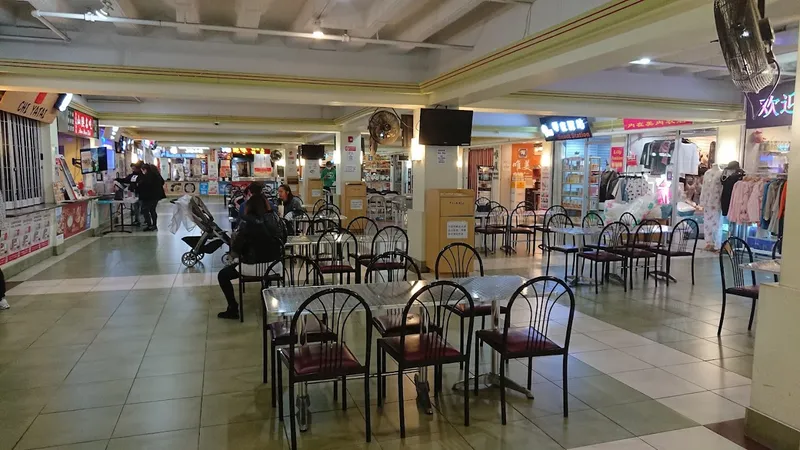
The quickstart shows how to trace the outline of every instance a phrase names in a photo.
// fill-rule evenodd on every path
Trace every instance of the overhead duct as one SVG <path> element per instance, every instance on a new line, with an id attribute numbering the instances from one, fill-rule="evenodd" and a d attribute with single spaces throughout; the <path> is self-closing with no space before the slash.
<path id="1" fill-rule="evenodd" d="M 90 12 L 85 14 L 52 12 L 34 10 L 31 14 L 60 37 L 68 41 L 68 37 L 52 25 L 47 19 L 52 18 L 67 20 L 80 20 L 88 22 L 99 22 L 169 28 L 185 30 L 200 30 L 233 33 L 254 33 L 260 35 L 319 40 L 362 43 L 403 47 L 417 47 L 437 49 L 463 50 L 467 51 L 474 50 L 473 46 L 392 40 L 356 37 L 346 34 L 321 34 L 267 29 L 249 28 L 168 21 L 137 19 L 107 16 Z"/>

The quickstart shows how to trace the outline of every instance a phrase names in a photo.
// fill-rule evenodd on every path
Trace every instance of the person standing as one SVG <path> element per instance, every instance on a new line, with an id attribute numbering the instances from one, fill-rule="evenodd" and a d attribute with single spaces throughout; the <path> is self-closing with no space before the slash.
<path id="1" fill-rule="evenodd" d="M 142 210 L 146 226 L 143 231 L 157 231 L 157 206 L 159 201 L 167 196 L 164 191 L 164 181 L 159 172 L 156 166 L 149 164 L 144 164 L 142 168 L 142 175 L 139 184 L 139 191 Z"/>
<path id="2" fill-rule="evenodd" d="M 1 268 L 0 270 L 0 310 L 6 310 L 10 308 L 10 306 L 5 297 L 6 293 L 6 284 L 4 276 Z"/>
<path id="3" fill-rule="evenodd" d="M 131 206 L 132 226 L 141 226 L 141 223 L 139 219 L 141 214 L 141 203 L 138 197 L 138 185 L 137 180 L 142 174 L 142 163 L 138 162 L 130 165 L 131 169 L 131 173 L 124 178 L 116 178 L 115 181 L 128 186 L 128 190 L 136 194 L 137 199 Z"/>
<path id="4" fill-rule="evenodd" d="M 328 160 L 325 167 L 321 171 L 321 177 L 323 181 L 323 186 L 326 190 L 331 191 L 336 182 L 336 169 L 332 162 Z"/>

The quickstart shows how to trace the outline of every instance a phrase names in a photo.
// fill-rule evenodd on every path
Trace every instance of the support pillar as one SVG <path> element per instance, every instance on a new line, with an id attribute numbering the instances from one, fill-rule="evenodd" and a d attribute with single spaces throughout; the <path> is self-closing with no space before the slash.
<path id="1" fill-rule="evenodd" d="M 408 224 L 409 250 L 411 257 L 425 266 L 432 267 L 435 261 L 425 261 L 426 238 L 425 233 L 425 191 L 429 189 L 457 189 L 459 185 L 460 171 L 459 165 L 460 151 L 458 147 L 424 146 L 418 144 L 420 110 L 416 109 L 414 113 L 414 138 L 411 151 L 413 182 L 413 188 L 412 209 L 408 211 Z"/>
<path id="2" fill-rule="evenodd" d="M 795 113 L 793 120 L 784 230 L 780 284 L 769 283 L 761 285 L 758 309 L 751 397 L 750 406 L 746 412 L 746 435 L 772 449 L 781 450 L 797 450 L 800 446 L 800 376 L 800 328 L 797 323 L 800 318 L 800 270 L 800 238 L 791 231 L 800 228 L 800 136 L 800 117 Z M 795 79 L 795 93 L 800 87 L 800 79 Z"/>

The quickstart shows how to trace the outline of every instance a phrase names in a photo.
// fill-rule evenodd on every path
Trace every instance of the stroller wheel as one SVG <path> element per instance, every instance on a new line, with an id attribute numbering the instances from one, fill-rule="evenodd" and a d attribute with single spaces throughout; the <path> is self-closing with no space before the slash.
<path id="1" fill-rule="evenodd" d="M 191 252 L 187 252 L 182 255 L 181 260 L 184 266 L 191 268 L 197 264 L 199 260 L 198 256 Z"/>
<path id="2" fill-rule="evenodd" d="M 199 261 L 203 259 L 205 255 L 205 253 L 199 253 L 197 256 L 197 260 Z"/>
<path id="3" fill-rule="evenodd" d="M 225 252 L 221 258 L 222 263 L 226 265 L 227 266 L 232 265 L 234 261 L 233 257 L 231 256 L 229 252 Z"/>

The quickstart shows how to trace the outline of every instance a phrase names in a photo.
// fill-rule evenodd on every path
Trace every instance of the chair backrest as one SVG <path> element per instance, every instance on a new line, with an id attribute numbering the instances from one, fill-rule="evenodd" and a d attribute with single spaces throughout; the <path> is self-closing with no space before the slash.
<path id="1" fill-rule="evenodd" d="M 318 235 L 325 232 L 330 231 L 335 231 L 339 230 L 339 222 L 329 218 L 314 218 L 310 223 L 306 230 L 306 234 L 311 235 Z"/>
<path id="2" fill-rule="evenodd" d="M 774 259 L 778 259 L 781 257 L 782 251 L 782 236 L 780 236 L 775 242 L 773 246 L 771 254 L 773 260 Z"/>
<path id="3" fill-rule="evenodd" d="M 624 223 L 628 228 L 633 228 L 638 222 L 636 218 L 633 214 L 629 212 L 625 212 L 620 216 L 619 221 L 620 222 Z"/>
<path id="4" fill-rule="evenodd" d="M 344 288 L 335 287 L 315 293 L 300 305 L 292 318 L 290 328 L 289 367 L 294 367 L 295 348 L 300 345 L 302 349 L 307 341 L 305 337 L 306 325 L 315 321 L 326 326 L 329 333 L 315 333 L 314 345 L 321 352 L 320 357 L 314 359 L 318 365 L 312 369 L 316 377 L 324 377 L 328 374 L 335 375 L 343 368 L 345 352 L 349 350 L 342 344 L 348 340 L 352 343 L 356 339 L 363 335 L 364 342 L 348 348 L 361 348 L 365 353 L 365 361 L 358 361 L 369 371 L 372 339 L 372 316 L 370 308 L 366 301 L 355 292 Z M 354 334 L 347 326 L 351 318 L 360 330 Z M 319 327 L 311 327 L 318 331 Z"/>
<path id="5" fill-rule="evenodd" d="M 695 253 L 700 232 L 698 223 L 693 219 L 687 218 L 677 223 L 673 228 L 669 244 L 670 251 L 675 252 L 684 252 L 691 251 L 691 253 Z"/>
<path id="6" fill-rule="evenodd" d="M 490 211 L 492 207 L 490 204 L 491 200 L 485 197 L 479 197 L 475 202 L 475 206 L 476 212 L 488 212 Z"/>
<path id="7" fill-rule="evenodd" d="M 364 278 L 366 283 L 380 283 L 402 281 L 414 281 L 423 279 L 417 265 L 406 253 L 397 251 L 390 251 L 376 256 L 369 264 Z"/>
<path id="8" fill-rule="evenodd" d="M 511 212 L 511 221 L 512 227 L 532 227 L 537 224 L 537 217 L 534 210 L 527 208 L 528 203 L 522 202 Z"/>
<path id="9" fill-rule="evenodd" d="M 403 310 L 400 339 L 400 348 L 404 348 L 406 335 L 427 334 L 437 333 L 442 339 L 420 339 L 418 350 L 424 360 L 435 360 L 443 357 L 451 328 L 450 320 L 453 315 L 453 310 L 457 308 L 471 311 L 474 306 L 474 302 L 468 291 L 462 286 L 450 280 L 437 280 L 416 291 Z M 418 312 L 423 333 L 407 328 L 407 322 L 410 312 Z M 468 322 L 468 327 L 465 335 L 467 339 L 465 349 L 470 349 L 473 335 L 474 315 L 469 314 L 465 318 Z M 455 339 L 461 339 L 460 332 Z"/>
<path id="10" fill-rule="evenodd" d="M 481 257 L 475 248 L 468 244 L 459 242 L 447 245 L 440 251 L 436 259 L 435 266 L 435 278 L 440 279 L 440 274 L 449 274 L 454 278 L 462 278 L 469 277 L 473 271 L 475 263 L 477 262 L 480 276 L 484 276 L 484 269 Z"/>
<path id="11" fill-rule="evenodd" d="M 557 313 L 559 318 L 563 318 L 563 309 L 567 309 L 566 337 L 564 339 L 563 349 L 568 352 L 575 309 L 575 299 L 573 291 L 563 280 L 549 276 L 540 276 L 527 281 L 515 291 L 507 305 L 503 329 L 503 342 L 507 341 L 509 329 L 512 323 L 517 326 L 525 324 L 529 332 L 524 351 L 533 352 L 540 350 L 544 350 L 548 339 L 549 327 L 554 309 Z M 562 304 L 566 301 L 566 305 Z"/>
<path id="12" fill-rule="evenodd" d="M 489 213 L 486 223 L 488 227 L 501 228 L 506 228 L 509 224 L 509 213 L 507 209 L 501 205 L 497 204 L 496 206 L 493 206 Z"/>
<path id="13" fill-rule="evenodd" d="M 324 199 L 318 199 L 314 204 L 312 208 L 312 214 L 315 214 L 326 205 L 327 205 L 327 200 L 323 198 Z"/>
<path id="14" fill-rule="evenodd" d="M 612 222 L 605 226 L 598 237 L 598 244 L 597 252 L 599 253 L 601 249 L 622 249 L 627 248 L 630 243 L 630 230 L 628 226 L 621 222 Z"/>
<path id="15" fill-rule="evenodd" d="M 663 241 L 663 235 L 661 223 L 653 219 L 645 219 L 636 226 L 633 237 L 629 238 L 630 244 L 635 247 L 642 244 L 647 244 L 653 247 L 660 248 Z"/>
<path id="16" fill-rule="evenodd" d="M 374 236 L 379 231 L 379 227 L 377 225 L 375 221 L 368 217 L 364 216 L 359 216 L 355 218 L 348 224 L 347 229 L 349 231 L 354 235 L 359 236 Z"/>
<path id="17" fill-rule="evenodd" d="M 346 230 L 328 230 L 321 234 L 317 240 L 314 250 L 315 259 L 318 263 L 323 260 L 331 264 L 343 264 L 351 258 L 357 258 L 358 252 L 358 246 L 357 239 L 351 233 Z"/>
<path id="18" fill-rule="evenodd" d="M 719 258 L 721 281 L 723 290 L 729 287 L 745 287 L 745 277 L 744 270 L 741 265 L 753 262 L 753 254 L 749 245 L 743 240 L 737 237 L 729 237 L 722 245 L 720 249 Z M 752 285 L 756 285 L 756 279 L 755 272 L 750 271 L 752 279 Z M 728 286 L 728 276 L 725 269 L 730 273 L 730 280 L 733 281 L 733 286 Z"/>
<path id="19" fill-rule="evenodd" d="M 551 215 L 545 224 L 545 228 L 551 229 L 554 228 L 571 228 L 575 226 L 568 215 L 564 213 L 556 213 Z M 550 246 L 559 245 L 565 245 L 569 239 L 568 236 L 562 233 L 546 233 L 543 232 L 545 248 Z M 572 241 L 574 244 L 574 237 L 572 237 Z"/>
<path id="20" fill-rule="evenodd" d="M 338 208 L 333 205 L 326 205 L 315 213 L 313 217 L 314 220 L 321 219 L 327 219 L 332 220 L 340 224 L 341 222 L 340 213 L 338 212 Z"/>
<path id="21" fill-rule="evenodd" d="M 409 244 L 407 233 L 402 228 L 392 225 L 383 228 L 378 231 L 373 238 L 370 250 L 370 255 L 377 255 L 389 251 L 398 251 L 407 253 Z"/>
<path id="22" fill-rule="evenodd" d="M 563 206 L 559 205 L 553 205 L 546 210 L 545 213 L 543 222 L 546 228 L 548 221 L 552 216 L 556 214 L 560 214 L 567 215 L 567 211 Z"/>
<path id="23" fill-rule="evenodd" d="M 296 211 L 291 213 L 291 221 L 294 229 L 295 235 L 302 235 L 307 234 L 311 226 L 311 219 L 309 215 L 304 211 Z"/>
<path id="24" fill-rule="evenodd" d="M 594 227 L 602 227 L 605 225 L 603 220 L 598 214 L 593 212 L 588 212 L 583 218 L 581 223 L 583 228 Z"/>
<path id="25" fill-rule="evenodd" d="M 279 260 L 271 263 L 265 273 L 265 281 L 269 281 L 270 284 L 274 283 L 279 287 L 302 286 L 315 286 L 324 285 L 324 277 L 317 263 L 305 256 L 293 255 L 286 255 Z M 273 280 L 272 276 L 277 276 Z"/>

